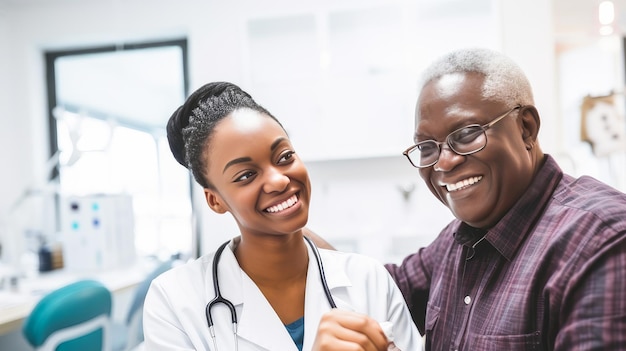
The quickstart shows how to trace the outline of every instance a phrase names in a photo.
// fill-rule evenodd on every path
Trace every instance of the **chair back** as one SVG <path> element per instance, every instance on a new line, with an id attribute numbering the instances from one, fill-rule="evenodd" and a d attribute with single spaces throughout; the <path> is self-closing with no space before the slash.
<path id="1" fill-rule="evenodd" d="M 170 269 L 178 262 L 177 258 L 173 257 L 159 264 L 144 280 L 137 288 L 134 295 L 126 318 L 126 322 L 128 327 L 128 334 L 127 347 L 133 347 L 139 344 L 144 340 L 143 331 L 143 304 L 152 280 L 161 274 Z"/>
<path id="2" fill-rule="evenodd" d="M 49 293 L 38 302 L 26 320 L 23 327 L 23 333 L 27 341 L 38 351 L 48 350 L 53 351 L 65 351 L 108 350 L 108 330 L 110 323 L 112 300 L 111 292 L 100 282 L 93 280 L 82 280 L 67 285 Z"/>

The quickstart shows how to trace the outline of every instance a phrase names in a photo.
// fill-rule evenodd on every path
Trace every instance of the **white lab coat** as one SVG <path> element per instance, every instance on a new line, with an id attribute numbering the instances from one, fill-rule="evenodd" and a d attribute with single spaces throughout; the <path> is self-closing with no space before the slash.
<path id="1" fill-rule="evenodd" d="M 205 315 L 205 308 L 208 302 L 215 297 L 212 275 L 213 252 L 163 274 L 152 282 L 144 304 L 144 329 L 146 350 L 214 350 Z M 396 345 L 403 351 L 421 350 L 421 338 L 412 320 L 401 293 L 383 265 L 371 258 L 360 255 L 320 249 L 327 282 L 338 308 L 365 313 L 379 321 L 392 321 Z M 235 305 L 238 318 L 238 346 L 240 351 L 253 350 L 298 351 L 284 325 L 253 281 L 241 270 L 231 249 L 232 243 L 223 252 L 218 267 L 218 278 L 222 295 Z M 308 245 L 309 261 L 306 286 L 304 321 L 305 328 L 303 350 L 311 350 L 322 314 L 331 309 L 322 287 L 319 270 L 311 249 Z M 216 336 L 218 351 L 234 350 L 234 336 L 229 310 L 221 303 L 211 309 Z"/>

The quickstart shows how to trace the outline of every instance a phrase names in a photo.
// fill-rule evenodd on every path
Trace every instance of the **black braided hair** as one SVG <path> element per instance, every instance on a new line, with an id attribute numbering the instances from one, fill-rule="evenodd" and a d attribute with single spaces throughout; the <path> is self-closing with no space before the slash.
<path id="1" fill-rule="evenodd" d="M 276 121 L 282 127 L 281 123 L 264 108 L 255 102 L 249 94 L 234 84 L 227 82 L 212 82 L 204 85 L 191 94 L 184 103 L 174 111 L 167 124 L 167 136 L 170 148 L 176 160 L 191 171 L 196 181 L 205 188 L 213 187 L 205 175 L 208 158 L 205 153 L 208 149 L 213 131 L 218 122 L 238 109 L 250 109 L 265 114 Z"/>

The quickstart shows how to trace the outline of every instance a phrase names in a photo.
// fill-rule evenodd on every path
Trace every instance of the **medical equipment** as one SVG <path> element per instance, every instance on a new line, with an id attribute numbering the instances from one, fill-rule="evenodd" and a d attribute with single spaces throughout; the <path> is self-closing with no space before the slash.
<path id="1" fill-rule="evenodd" d="M 212 265 L 212 275 L 215 294 L 216 296 L 206 305 L 205 312 L 208 325 L 213 342 L 214 347 L 214 351 L 218 350 L 216 341 L 216 337 L 214 329 L 214 324 L 211 313 L 211 308 L 217 304 L 222 303 L 227 306 L 230 311 L 232 324 L 233 324 L 233 331 L 235 347 L 235 351 L 238 350 L 237 333 L 237 316 L 235 308 L 232 302 L 222 296 L 219 285 L 218 278 L 218 264 L 223 251 L 230 241 L 227 241 L 219 247 L 215 254 Z M 305 236 L 304 238 L 311 248 L 315 257 L 320 275 L 323 290 L 331 308 L 336 308 L 336 305 L 326 281 L 322 262 L 317 248 L 313 242 Z"/>
<path id="2" fill-rule="evenodd" d="M 69 272 L 76 273 L 94 272 L 125 267 L 133 264 L 137 257 L 135 246 L 135 222 L 132 196 L 125 193 L 110 193 L 107 194 L 73 195 L 61 196 L 59 201 L 60 207 L 61 235 L 64 269 Z"/>

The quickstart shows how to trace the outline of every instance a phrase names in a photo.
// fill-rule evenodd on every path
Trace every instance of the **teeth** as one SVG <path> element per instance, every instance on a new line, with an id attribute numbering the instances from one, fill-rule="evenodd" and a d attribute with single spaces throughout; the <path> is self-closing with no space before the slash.
<path id="1" fill-rule="evenodd" d="M 447 184 L 446 187 L 449 192 L 451 192 L 464 188 L 468 186 L 476 183 L 482 179 L 482 175 L 477 177 L 472 177 L 458 182 L 454 184 Z"/>
<path id="2" fill-rule="evenodd" d="M 294 195 L 285 201 L 277 205 L 272 206 L 266 209 L 265 211 L 271 213 L 276 213 L 291 207 L 297 202 L 297 198 L 295 194 Z"/>

